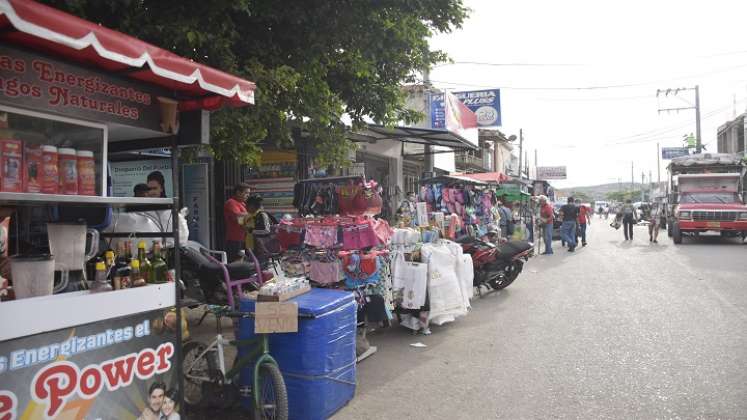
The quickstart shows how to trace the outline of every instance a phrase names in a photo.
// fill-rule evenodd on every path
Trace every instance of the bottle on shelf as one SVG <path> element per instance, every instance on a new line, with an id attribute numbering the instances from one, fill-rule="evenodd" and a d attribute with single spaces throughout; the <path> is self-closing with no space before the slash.
<path id="1" fill-rule="evenodd" d="M 113 250 L 109 249 L 104 252 L 105 262 L 107 271 L 108 270 L 112 269 L 110 268 L 115 265 L 115 253 Z"/>
<path id="2" fill-rule="evenodd" d="M 140 267 L 140 271 L 143 277 L 146 282 L 150 282 L 149 277 L 151 270 L 152 272 L 151 261 L 147 258 L 146 247 L 146 242 L 141 240 L 138 244 L 138 259 Z"/>
<path id="3" fill-rule="evenodd" d="M 167 275 L 168 267 L 166 262 L 161 255 L 161 251 L 162 247 L 160 242 L 154 240 L 153 247 L 153 257 L 151 261 L 151 267 L 149 275 L 149 282 L 154 284 L 167 283 Z"/>
<path id="4" fill-rule="evenodd" d="M 125 261 L 129 264 L 133 257 L 132 252 L 132 241 L 128 240 L 125 241 Z"/>
<path id="5" fill-rule="evenodd" d="M 93 282 L 90 287 L 91 294 L 92 293 L 104 292 L 113 290 L 113 288 L 107 277 L 106 263 L 103 261 L 98 261 L 95 266 L 95 278 Z"/>
<path id="6" fill-rule="evenodd" d="M 130 278 L 132 283 L 132 287 L 138 287 L 146 285 L 146 281 L 143 277 L 139 259 L 132 259 L 129 266 L 130 274 Z"/>

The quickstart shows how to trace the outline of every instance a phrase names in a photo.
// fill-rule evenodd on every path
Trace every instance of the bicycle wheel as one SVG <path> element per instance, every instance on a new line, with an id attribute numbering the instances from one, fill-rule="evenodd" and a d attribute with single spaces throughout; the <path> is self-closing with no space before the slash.
<path id="1" fill-rule="evenodd" d="M 254 391 L 259 393 L 260 406 L 255 407 L 255 420 L 288 420 L 288 400 L 286 387 L 281 372 L 276 364 L 265 362 L 260 365 L 258 374 L 259 378 L 259 387 Z"/>
<path id="2" fill-rule="evenodd" d="M 203 390 L 203 384 L 210 381 L 214 369 L 214 364 L 211 359 L 212 353 L 206 353 L 203 357 L 199 357 L 207 348 L 205 344 L 195 341 L 190 341 L 185 344 L 183 348 L 183 357 L 182 370 L 184 378 L 184 400 L 186 404 L 193 406 L 199 406 L 203 404 L 205 397 Z"/>

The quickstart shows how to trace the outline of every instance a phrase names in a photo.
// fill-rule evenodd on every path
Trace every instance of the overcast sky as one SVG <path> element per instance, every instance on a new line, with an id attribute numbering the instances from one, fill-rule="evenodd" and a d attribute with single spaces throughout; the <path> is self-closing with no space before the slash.
<path id="1" fill-rule="evenodd" d="M 461 30 L 434 38 L 431 45 L 448 53 L 455 63 L 436 67 L 430 74 L 435 87 L 451 90 L 468 90 L 495 87 L 501 88 L 503 132 L 510 135 L 523 128 L 532 166 L 534 150 L 538 150 L 540 166 L 568 165 L 568 180 L 553 182 L 558 187 L 589 185 L 630 180 L 633 160 L 636 182 L 640 182 L 642 170 L 656 179 L 656 146 L 680 146 L 683 135 L 695 131 L 695 111 L 657 113 L 658 107 L 689 107 L 695 103 L 692 90 L 657 100 L 656 89 L 700 86 L 703 143 L 715 153 L 717 127 L 733 117 L 735 94 L 737 115 L 743 113 L 747 105 L 747 1 L 585 1 L 523 0 L 519 1 L 465 0 L 466 5 L 473 11 Z M 632 86 L 602 89 L 574 89 L 579 88 L 620 85 Z M 661 165 L 662 180 L 666 177 L 664 160 Z M 491 63 L 495 65 L 463 63 Z"/>

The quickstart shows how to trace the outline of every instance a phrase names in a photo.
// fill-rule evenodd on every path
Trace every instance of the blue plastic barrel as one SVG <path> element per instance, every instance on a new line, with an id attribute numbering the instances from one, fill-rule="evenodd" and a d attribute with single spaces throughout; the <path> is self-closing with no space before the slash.
<path id="1" fill-rule="evenodd" d="M 355 351 L 357 305 L 351 292 L 314 288 L 309 292 L 290 300 L 299 305 L 299 315 L 310 316 L 314 318 L 299 318 L 299 332 L 272 334 L 269 341 L 271 354 L 278 362 L 288 390 L 290 419 L 316 420 L 328 418 L 353 398 L 356 386 Z M 254 319 L 241 319 L 239 327 L 239 339 L 254 338 Z M 241 371 L 240 384 L 251 384 L 253 372 L 249 367 Z M 255 301 L 241 299 L 240 306 L 241 311 L 254 311 Z M 247 407 L 251 401 L 244 401 Z"/>

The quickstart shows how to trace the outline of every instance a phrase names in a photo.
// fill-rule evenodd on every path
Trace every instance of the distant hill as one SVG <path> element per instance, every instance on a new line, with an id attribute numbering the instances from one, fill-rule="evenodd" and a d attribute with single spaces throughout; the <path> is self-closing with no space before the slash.
<path id="1" fill-rule="evenodd" d="M 630 183 L 607 183 L 609 184 L 604 184 L 592 186 L 584 186 L 560 189 L 556 189 L 556 193 L 566 197 L 576 195 L 580 193 L 589 197 L 593 200 L 607 200 L 606 195 L 611 192 L 618 191 L 626 191 L 632 188 Z M 640 190 L 641 186 L 641 183 L 637 183 L 632 185 L 634 190 Z"/>

